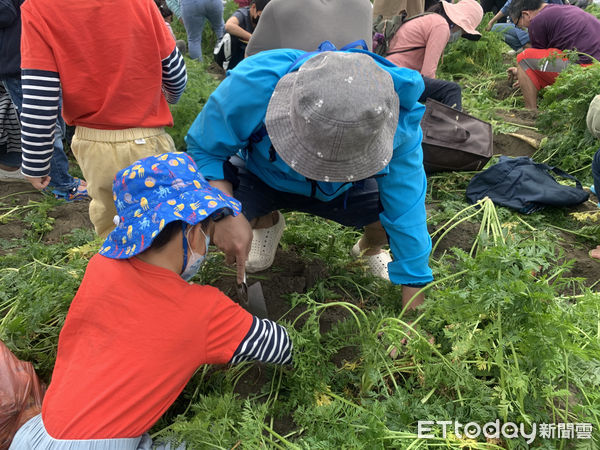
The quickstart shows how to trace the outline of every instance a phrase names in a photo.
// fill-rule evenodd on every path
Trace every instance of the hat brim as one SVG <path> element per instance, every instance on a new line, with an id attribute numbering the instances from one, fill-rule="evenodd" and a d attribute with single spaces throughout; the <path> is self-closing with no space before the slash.
<path id="1" fill-rule="evenodd" d="M 120 223 L 108 236 L 98 253 L 114 259 L 125 259 L 130 258 L 148 249 L 156 237 L 168 223 L 180 220 L 191 225 L 195 225 L 206 219 L 214 212 L 223 208 L 229 208 L 236 212 L 242 211 L 239 201 L 227 196 L 209 185 L 206 181 L 201 181 L 202 188 L 187 190 L 179 195 L 175 206 L 182 206 L 177 208 L 167 202 L 163 202 L 137 216 L 134 221 Z M 202 208 L 194 206 L 199 204 L 206 204 Z"/>
<path id="2" fill-rule="evenodd" d="M 473 40 L 479 40 L 482 34 L 469 24 L 465 23 L 464 18 L 457 8 L 458 3 L 449 3 L 445 1 L 441 1 L 442 5 L 446 14 L 451 21 L 458 26 L 464 31 L 463 35 L 466 39 Z"/>
<path id="3" fill-rule="evenodd" d="M 381 131 L 374 136 L 367 150 L 357 158 L 345 161 L 330 161 L 317 157 L 318 149 L 309 149 L 304 141 L 297 135 L 292 122 L 292 104 L 291 100 L 295 81 L 298 76 L 297 71 L 286 75 L 279 80 L 269 102 L 265 122 L 268 134 L 275 150 L 284 162 L 297 172 L 306 177 L 317 181 L 334 182 L 347 182 L 356 181 L 368 178 L 379 172 L 389 164 L 393 154 L 393 141 L 398 124 L 399 110 L 399 100 L 397 96 L 391 117 L 387 116 L 385 124 Z"/>

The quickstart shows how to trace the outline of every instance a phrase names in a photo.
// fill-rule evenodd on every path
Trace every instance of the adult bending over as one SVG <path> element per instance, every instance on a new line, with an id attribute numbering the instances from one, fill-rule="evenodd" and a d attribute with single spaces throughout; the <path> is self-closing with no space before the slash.
<path id="1" fill-rule="evenodd" d="M 567 5 L 548 4 L 541 0 L 513 0 L 509 12 L 512 20 L 516 26 L 528 28 L 531 48 L 526 49 L 517 55 L 518 66 L 509 68 L 509 76 L 516 76 L 523 95 L 526 109 L 537 110 L 537 93 L 543 88 L 554 83 L 559 73 L 572 63 L 562 54 L 564 50 L 576 50 L 600 60 L 600 21 L 594 16 L 575 6 Z M 582 54 L 576 63 L 583 65 L 589 64 L 591 60 L 586 56 Z"/>
<path id="2" fill-rule="evenodd" d="M 436 71 L 444 50 L 449 41 L 462 37 L 472 40 L 477 40 L 482 36 L 476 29 L 483 16 L 483 11 L 480 5 L 474 0 L 462 0 L 457 3 L 440 2 L 431 7 L 426 14 L 409 20 L 401 26 L 391 41 L 386 58 L 398 66 L 410 68 L 418 71 L 423 75 L 425 83 L 425 89 L 420 101 L 424 101 L 430 97 L 450 106 L 460 110 L 462 106 L 461 90 L 459 85 L 453 82 L 436 79 Z"/>
<path id="3" fill-rule="evenodd" d="M 431 241 L 427 231 L 425 204 L 426 180 L 422 162 L 420 121 L 425 107 L 417 102 L 423 90 L 423 80 L 417 72 L 395 66 L 383 58 L 362 50 L 320 52 L 308 58 L 304 51 L 281 49 L 257 54 L 241 62 L 215 90 L 192 125 L 186 137 L 188 151 L 210 183 L 241 200 L 244 214 L 235 218 L 235 222 L 251 221 L 254 236 L 247 264 L 248 271 L 264 270 L 272 264 L 284 224 L 283 215 L 273 212 L 280 208 L 308 212 L 366 232 L 353 249 L 354 254 L 364 254 L 373 273 L 403 286 L 403 302 L 405 306 L 418 289 L 433 279 L 428 263 Z M 387 233 L 394 260 L 382 248 L 387 242 Z M 413 308 L 424 300 L 421 295 L 412 304 Z M 245 148 L 240 158 L 233 155 Z M 224 228 L 235 225 L 231 220 Z"/>

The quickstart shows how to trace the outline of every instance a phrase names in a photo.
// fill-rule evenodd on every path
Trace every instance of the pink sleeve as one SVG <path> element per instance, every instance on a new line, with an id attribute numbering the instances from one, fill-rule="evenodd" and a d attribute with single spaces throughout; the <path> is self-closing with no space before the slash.
<path id="1" fill-rule="evenodd" d="M 450 38 L 449 26 L 433 26 L 431 29 L 426 45 L 421 73 L 423 76 L 431 78 L 436 78 L 436 71 L 444 50 Z"/>

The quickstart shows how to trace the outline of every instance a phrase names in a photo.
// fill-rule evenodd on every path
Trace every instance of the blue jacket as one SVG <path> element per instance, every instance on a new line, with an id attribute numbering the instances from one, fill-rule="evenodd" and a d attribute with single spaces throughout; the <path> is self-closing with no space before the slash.
<path id="1" fill-rule="evenodd" d="M 431 240 L 427 231 L 425 206 L 426 180 L 422 162 L 422 134 L 420 122 L 425 108 L 417 102 L 424 88 L 422 78 L 417 71 L 397 67 L 380 56 L 353 48 L 347 51 L 369 53 L 379 66 L 391 74 L 400 102 L 399 124 L 394 139 L 394 153 L 389 165 L 376 178 L 383 207 L 380 219 L 388 235 L 394 260 L 388 267 L 391 281 L 397 284 L 425 284 L 433 279 L 428 263 L 431 249 Z M 188 152 L 196 162 L 202 174 L 208 179 L 224 179 L 224 163 L 239 150 L 247 147 L 251 137 L 263 129 L 267 106 L 278 81 L 291 70 L 295 70 L 304 61 L 296 62 L 304 51 L 289 49 L 278 49 L 259 53 L 243 60 L 234 70 L 228 71 L 226 78 L 212 94 L 192 125 L 186 137 Z M 273 161 L 269 160 L 270 139 L 267 135 L 252 147 L 252 152 L 243 152 L 247 169 L 273 188 L 286 192 L 310 196 L 312 188 L 310 181 L 292 169 L 278 157 Z M 318 200 L 327 201 L 343 194 L 351 184 L 319 182 L 315 195 Z"/>
<path id="2" fill-rule="evenodd" d="M 0 79 L 4 79 L 16 77 L 20 77 L 20 60 L 21 62 L 20 51 L 21 23 L 20 5 L 25 0 L 0 0 Z"/>

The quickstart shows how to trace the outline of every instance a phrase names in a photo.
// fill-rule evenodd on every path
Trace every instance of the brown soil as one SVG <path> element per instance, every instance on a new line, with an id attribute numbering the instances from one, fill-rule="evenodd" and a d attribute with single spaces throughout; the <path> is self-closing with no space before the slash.
<path id="1" fill-rule="evenodd" d="M 600 285 L 595 284 L 600 278 L 600 260 L 591 258 L 588 253 L 591 246 L 581 243 L 574 234 L 557 230 L 559 239 L 558 243 L 565 253 L 563 261 L 573 261 L 573 265 L 570 271 L 564 275 L 568 277 L 576 277 L 584 279 L 583 283 L 587 286 L 595 285 L 594 290 L 600 291 Z M 466 252 L 470 252 L 479 228 L 479 223 L 464 222 L 452 229 L 443 237 L 444 230 L 440 231 L 432 240 L 435 248 L 433 256 L 436 260 L 451 248 L 458 248 Z M 569 209 L 569 212 L 591 212 L 598 211 L 596 204 L 599 200 L 591 194 L 590 201 Z M 430 234 L 439 229 L 442 225 L 430 228 Z M 524 220 L 528 221 L 527 216 L 523 216 Z"/>
<path id="2" fill-rule="evenodd" d="M 509 81 L 507 77 L 506 79 L 496 81 L 493 88 L 496 94 L 496 96 L 499 100 L 503 100 L 513 95 L 519 89 L 514 87 L 513 86 L 513 81 Z"/>
<path id="3" fill-rule="evenodd" d="M 51 210 L 48 215 L 55 219 L 53 229 L 44 237 L 44 241 L 50 243 L 55 243 L 60 241 L 61 237 L 69 233 L 74 229 L 81 228 L 93 228 L 89 218 L 88 209 L 89 201 L 79 201 L 71 203 L 63 203 L 58 205 Z M 25 205 L 32 201 L 41 201 L 44 195 L 35 189 L 27 182 L 0 182 L 0 203 L 11 206 Z M 4 239 L 9 240 L 22 237 L 25 230 L 29 228 L 30 224 L 26 221 L 23 213 L 19 216 L 24 220 L 9 220 L 0 227 L 0 239 Z"/>
<path id="4" fill-rule="evenodd" d="M 494 154 L 498 155 L 515 156 L 531 156 L 538 148 L 543 137 L 535 128 L 537 113 L 532 111 L 520 109 L 509 111 L 496 110 L 496 115 L 500 117 L 503 122 L 512 124 L 518 128 L 517 132 L 506 134 L 494 134 Z"/>

